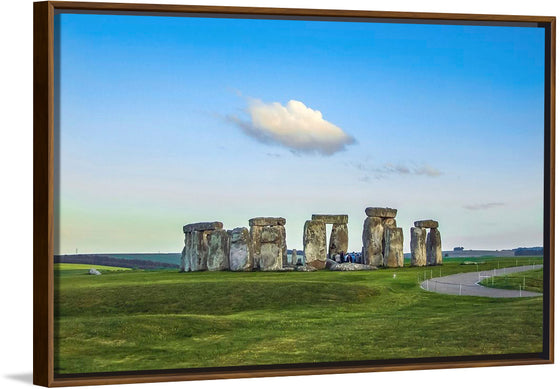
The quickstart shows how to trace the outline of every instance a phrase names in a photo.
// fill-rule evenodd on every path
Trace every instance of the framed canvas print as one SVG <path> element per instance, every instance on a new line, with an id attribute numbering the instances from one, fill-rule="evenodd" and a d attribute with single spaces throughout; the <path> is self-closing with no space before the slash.
<path id="1" fill-rule="evenodd" d="M 34 383 L 55 386 L 552 363 L 553 357 L 555 18 L 546 16 L 480 15 L 111 3 L 41 2 L 34 3 Z"/>

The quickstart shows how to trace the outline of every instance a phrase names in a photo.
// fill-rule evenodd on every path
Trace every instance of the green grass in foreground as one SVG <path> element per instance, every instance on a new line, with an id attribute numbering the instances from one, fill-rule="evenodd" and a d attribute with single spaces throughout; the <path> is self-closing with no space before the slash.
<path id="1" fill-rule="evenodd" d="M 493 277 L 493 281 L 491 278 L 484 279 L 480 284 L 487 287 L 491 287 L 503 289 L 509 289 L 518 290 L 520 289 L 528 291 L 543 293 L 543 272 L 542 268 L 537 270 L 532 270 L 500 276 Z"/>
<path id="2" fill-rule="evenodd" d="M 431 271 L 436 276 L 477 270 L 475 266 L 461 265 L 461 261 L 448 261 L 443 267 L 388 269 L 364 272 L 342 272 L 320 271 L 311 273 L 221 272 L 179 273 L 175 270 L 108 272 L 100 276 L 90 276 L 70 270 L 57 271 L 55 288 L 55 373 L 74 373 L 223 366 L 257 365 L 446 356 L 541 352 L 542 348 L 542 297 L 507 299 L 441 295 L 422 290 L 418 284 Z M 497 259 L 485 258 L 478 270 L 490 270 L 497 266 Z M 512 266 L 516 260 L 500 258 L 500 267 Z M 532 258 L 527 260 L 542 263 L 542 259 Z"/>

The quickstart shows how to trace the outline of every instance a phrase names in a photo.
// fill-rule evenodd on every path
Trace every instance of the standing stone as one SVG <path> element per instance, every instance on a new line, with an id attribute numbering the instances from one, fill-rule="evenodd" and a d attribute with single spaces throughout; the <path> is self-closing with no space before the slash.
<path id="1" fill-rule="evenodd" d="M 338 224 L 333 224 L 332 228 L 329 242 L 329 246 L 328 257 L 331 258 L 336 254 L 342 252 L 347 254 L 348 246 L 348 229 L 347 224 L 340 224 L 336 223 Z"/>
<path id="2" fill-rule="evenodd" d="M 253 266 L 259 270 L 268 271 L 274 271 L 281 270 L 287 263 L 287 254 L 285 224 L 285 219 L 281 218 L 265 217 L 263 218 L 254 218 L 249 220 L 251 242 L 253 257 Z"/>
<path id="3" fill-rule="evenodd" d="M 383 254 L 382 250 L 383 240 L 383 231 L 384 229 L 381 217 L 367 217 L 364 221 L 362 240 L 363 241 L 362 258 L 365 264 L 375 266 L 383 266 Z"/>
<path id="4" fill-rule="evenodd" d="M 384 231 L 385 246 L 383 258 L 383 265 L 386 267 L 404 267 L 403 241 L 403 233 L 402 228 L 398 227 L 387 227 Z"/>
<path id="5" fill-rule="evenodd" d="M 296 249 L 293 249 L 291 255 L 291 264 L 292 266 L 296 266 L 298 262 L 298 258 L 297 251 Z"/>
<path id="6" fill-rule="evenodd" d="M 180 272 L 184 272 L 187 271 L 188 266 L 186 262 L 186 246 L 184 246 L 181 253 L 181 259 L 180 268 Z"/>
<path id="7" fill-rule="evenodd" d="M 441 237 L 438 228 L 431 228 L 427 236 L 426 246 L 427 256 L 427 263 L 429 266 L 438 265 L 442 265 L 442 260 Z"/>
<path id="8" fill-rule="evenodd" d="M 411 255 L 411 266 L 426 266 L 427 261 L 426 246 L 426 230 L 423 228 L 415 227 L 411 227 L 411 239 L 410 243 Z"/>
<path id="9" fill-rule="evenodd" d="M 226 230 L 221 229 L 208 232 L 207 239 L 208 244 L 207 259 L 207 267 L 209 271 L 229 270 L 229 252 L 230 246 L 229 236 Z"/>
<path id="10" fill-rule="evenodd" d="M 250 236 L 250 252 L 252 253 L 253 257 L 252 263 L 253 269 L 258 270 L 258 262 L 254 259 L 260 256 L 261 241 L 260 240 L 261 233 L 263 226 L 250 226 L 249 234 Z"/>
<path id="11" fill-rule="evenodd" d="M 317 269 L 321 269 L 325 268 L 326 254 L 326 227 L 324 222 L 319 220 L 306 220 L 304 227 L 303 242 L 305 263 Z"/>
<path id="12" fill-rule="evenodd" d="M 202 271 L 207 270 L 207 261 L 208 247 L 207 236 L 210 231 L 194 231 L 185 233 L 185 267 L 184 271 Z"/>
<path id="13" fill-rule="evenodd" d="M 244 227 L 240 227 L 228 231 L 230 238 L 229 261 L 229 269 L 232 271 L 251 271 L 253 267 L 250 237 L 248 229 Z"/>

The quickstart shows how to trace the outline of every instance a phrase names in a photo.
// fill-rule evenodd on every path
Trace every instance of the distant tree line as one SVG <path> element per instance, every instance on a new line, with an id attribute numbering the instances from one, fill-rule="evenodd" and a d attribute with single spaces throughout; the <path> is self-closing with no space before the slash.
<path id="1" fill-rule="evenodd" d="M 146 260 L 126 259 L 117 258 L 104 255 L 90 254 L 74 254 L 72 255 L 54 255 L 54 263 L 61 263 L 84 264 L 108 266 L 143 269 L 174 268 L 179 268 L 180 265 Z"/>
<path id="2" fill-rule="evenodd" d="M 521 247 L 514 250 L 514 255 L 517 256 L 538 256 L 543 255 L 543 247 L 533 247 L 529 248 Z"/>

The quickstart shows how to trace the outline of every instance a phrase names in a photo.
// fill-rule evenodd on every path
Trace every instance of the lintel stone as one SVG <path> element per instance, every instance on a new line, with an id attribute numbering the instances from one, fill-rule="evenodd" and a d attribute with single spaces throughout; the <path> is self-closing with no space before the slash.
<path id="1" fill-rule="evenodd" d="M 421 221 L 416 221 L 414 222 L 414 226 L 420 228 L 438 228 L 439 224 L 437 221 L 431 220 L 419 220 Z"/>
<path id="2" fill-rule="evenodd" d="M 388 208 L 376 207 L 367 207 L 365 210 L 366 215 L 370 217 L 392 218 L 395 218 L 397 213 L 397 209 Z"/>
<path id="3" fill-rule="evenodd" d="M 286 222 L 286 218 L 276 217 L 257 217 L 249 220 L 249 225 L 252 226 L 284 226 Z"/>
<path id="4" fill-rule="evenodd" d="M 188 224 L 183 226 L 183 232 L 186 233 L 196 231 L 206 231 L 219 230 L 223 228 L 223 223 L 215 221 L 216 222 L 203 222 Z"/>
<path id="5" fill-rule="evenodd" d="M 340 215 L 320 214 L 313 214 L 312 216 L 312 220 L 322 221 L 323 222 L 327 224 L 347 224 L 348 222 L 348 215 Z"/>

